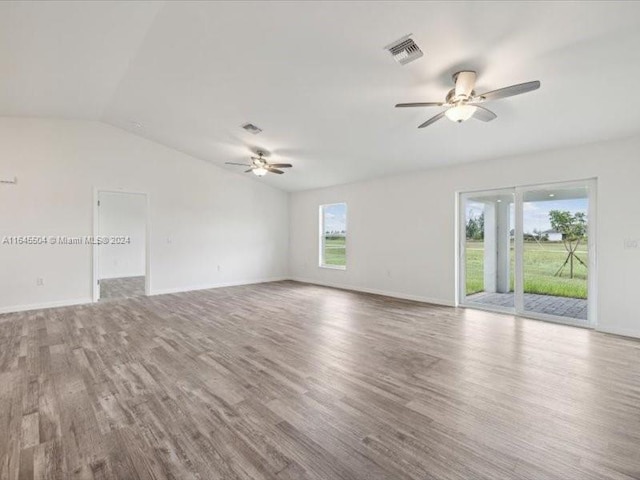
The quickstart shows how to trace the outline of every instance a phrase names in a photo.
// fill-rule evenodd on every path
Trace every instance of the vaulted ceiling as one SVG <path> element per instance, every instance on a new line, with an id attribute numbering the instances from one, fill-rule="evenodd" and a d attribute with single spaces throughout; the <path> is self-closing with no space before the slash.
<path id="1" fill-rule="evenodd" d="M 224 161 L 244 161 L 256 147 L 272 152 L 271 160 L 295 164 L 287 174 L 256 179 L 286 190 L 301 190 L 393 174 L 632 135 L 640 131 L 640 98 L 637 94 L 640 67 L 640 3 L 632 2 L 289 2 L 3 2 L 0 6 L 0 115 L 57 117 L 101 120 L 225 168 Z M 397 102 L 442 100 L 451 86 L 451 74 L 464 68 L 478 71 L 478 92 L 532 80 L 541 80 L 541 90 L 491 104 L 499 118 L 489 124 L 471 120 L 460 125 L 444 120 L 420 131 L 416 127 L 439 110 L 392 108 Z M 397 64 L 382 47 L 410 32 L 425 54 L 422 58 L 405 66 Z M 259 136 L 247 133 L 239 126 L 250 121 L 264 130 Z"/>

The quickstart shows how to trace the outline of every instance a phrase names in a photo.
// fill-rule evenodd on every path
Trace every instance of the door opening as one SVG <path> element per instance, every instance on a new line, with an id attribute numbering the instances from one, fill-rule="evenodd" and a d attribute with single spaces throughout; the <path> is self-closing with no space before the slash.
<path id="1" fill-rule="evenodd" d="M 94 257 L 93 282 L 93 301 L 100 301 L 148 295 L 149 290 L 148 266 L 147 215 L 148 204 L 146 194 L 117 191 L 96 190 L 93 249 Z"/>
<path id="2" fill-rule="evenodd" d="M 595 181 L 577 182 L 524 187 L 460 194 L 459 252 L 460 256 L 459 291 L 460 305 L 518 314 L 531 317 L 582 326 L 595 326 Z"/>

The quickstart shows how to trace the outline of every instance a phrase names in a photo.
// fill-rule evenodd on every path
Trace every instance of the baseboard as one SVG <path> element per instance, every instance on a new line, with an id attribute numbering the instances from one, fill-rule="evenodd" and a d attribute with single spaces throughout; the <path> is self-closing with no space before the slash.
<path id="1" fill-rule="evenodd" d="M 130 275 L 112 276 L 108 276 L 100 278 L 99 280 L 107 280 L 116 279 L 135 278 L 141 278 L 145 277 L 145 273 L 143 272 L 142 274 Z"/>
<path id="2" fill-rule="evenodd" d="M 151 293 L 151 295 L 158 295 L 176 293 L 181 293 L 191 291 L 237 286 L 288 280 L 288 277 L 285 276 L 281 277 L 275 277 L 262 279 L 202 285 L 174 288 L 170 289 L 156 290 Z M 92 298 L 88 297 L 81 299 L 77 299 L 38 303 L 39 304 L 20 305 L 4 307 L 0 307 L 0 314 L 4 314 L 43 309 L 64 307 L 94 303 Z"/>
<path id="3" fill-rule="evenodd" d="M 92 298 L 88 297 L 87 298 L 66 300 L 50 302 L 46 302 L 35 304 L 11 306 L 7 307 L 0 307 L 0 314 L 21 312 L 26 311 L 72 306 L 93 303 Z"/>
<path id="4" fill-rule="evenodd" d="M 640 330 L 636 329 L 632 329 L 607 326 L 598 326 L 594 329 L 599 332 L 618 335 L 623 336 L 635 338 L 640 338 Z"/>
<path id="5" fill-rule="evenodd" d="M 292 277 L 291 280 L 298 282 L 311 284 L 346 290 L 372 294 L 413 301 L 443 306 L 454 307 L 455 303 L 450 301 L 429 297 L 413 295 L 407 294 L 364 287 L 358 287 L 349 285 L 330 282 L 325 282 L 297 277 Z"/>
<path id="6" fill-rule="evenodd" d="M 166 289 L 154 289 L 150 294 L 151 296 L 186 292 L 212 289 L 228 287 L 248 285 L 281 281 L 288 280 L 289 278 L 285 276 L 281 277 L 275 277 L 260 279 L 239 281 L 233 282 L 205 284 L 195 285 L 184 287 L 178 287 Z"/>

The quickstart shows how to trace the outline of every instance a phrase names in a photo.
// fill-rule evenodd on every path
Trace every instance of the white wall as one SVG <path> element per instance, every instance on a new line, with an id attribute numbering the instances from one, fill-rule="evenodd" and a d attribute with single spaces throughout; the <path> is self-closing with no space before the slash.
<path id="1" fill-rule="evenodd" d="M 637 297 L 640 280 L 640 249 L 624 249 L 624 239 L 640 239 L 640 202 L 638 198 L 640 179 L 640 138 L 601 143 L 531 155 L 507 158 L 316 190 L 291 194 L 290 275 L 298 280 L 375 292 L 451 305 L 455 302 L 456 249 L 455 238 L 456 192 L 565 181 L 598 177 L 597 193 L 598 329 L 640 337 L 640 304 Z M 348 205 L 347 271 L 318 268 L 318 205 L 345 201 Z M 380 235 L 380 232 L 397 232 L 393 235 Z"/>
<path id="2" fill-rule="evenodd" d="M 0 185 L 0 240 L 7 235 L 54 235 L 83 236 L 92 234 L 94 188 L 147 192 L 150 204 L 150 286 L 152 294 L 282 278 L 287 276 L 288 260 L 288 194 L 262 184 L 257 180 L 225 171 L 205 162 L 112 127 L 96 122 L 14 118 L 0 118 L 0 177 L 18 176 L 18 185 Z M 12 246 L 0 244 L 0 312 L 39 306 L 88 302 L 91 298 L 92 253 L 89 245 Z M 44 279 L 44 285 L 36 286 L 36 278 Z"/>
<path id="3" fill-rule="evenodd" d="M 127 237 L 127 242 L 111 242 L 102 244 L 97 248 L 98 264 L 98 278 L 103 279 L 145 276 L 146 260 L 146 250 L 145 246 L 146 236 L 146 220 L 147 200 L 145 195 L 132 193 L 99 192 L 99 199 L 100 205 L 98 211 L 99 221 L 98 236 L 109 238 L 113 237 L 118 238 Z"/>

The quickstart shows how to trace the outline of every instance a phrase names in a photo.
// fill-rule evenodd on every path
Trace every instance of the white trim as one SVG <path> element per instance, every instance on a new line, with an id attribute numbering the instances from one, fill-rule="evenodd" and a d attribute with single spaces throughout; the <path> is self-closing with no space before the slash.
<path id="1" fill-rule="evenodd" d="M 591 329 L 595 328 L 588 322 L 589 321 L 576 318 L 559 316 L 525 310 L 515 314 L 516 316 L 526 318 L 560 324 L 576 327 Z"/>
<path id="2" fill-rule="evenodd" d="M 456 248 L 457 254 L 454 262 L 455 266 L 455 272 L 454 276 L 457 282 L 455 290 L 455 305 L 460 306 L 464 303 L 466 296 L 466 213 L 463 211 L 464 203 L 461 192 L 456 192 L 456 221 L 457 228 L 454 237 L 456 240 Z"/>
<path id="3" fill-rule="evenodd" d="M 597 176 L 593 177 L 587 177 L 571 180 L 564 180 L 552 182 L 536 184 L 521 184 L 502 187 L 472 190 L 459 190 L 455 193 L 473 194 L 504 190 L 512 188 L 531 189 L 539 187 L 553 187 L 565 185 L 583 186 L 587 182 L 597 180 Z"/>
<path id="4" fill-rule="evenodd" d="M 144 276 L 142 275 L 118 275 L 116 276 L 104 276 L 100 279 L 103 280 L 117 279 L 132 278 L 138 278 Z"/>
<path id="5" fill-rule="evenodd" d="M 25 305 L 19 305 L 4 307 L 0 307 L 0 314 L 6 314 L 26 311 L 46 309 L 88 304 L 92 304 L 92 300 L 89 296 L 87 298 L 64 300 Z"/>
<path id="6" fill-rule="evenodd" d="M 281 277 L 276 277 L 252 280 L 247 280 L 232 282 L 194 285 L 183 287 L 177 287 L 153 290 L 150 294 L 150 296 L 169 294 L 212 289 L 228 287 L 249 285 L 282 281 L 289 280 L 289 278 L 285 276 Z"/>
<path id="7" fill-rule="evenodd" d="M 149 297 L 151 290 L 150 246 L 151 244 L 150 239 L 151 235 L 150 226 L 150 197 L 148 193 L 140 191 L 135 191 L 119 189 L 94 187 L 93 192 L 93 237 L 96 238 L 99 234 L 99 210 L 98 203 L 100 193 L 114 193 L 140 195 L 144 195 L 146 200 L 145 219 L 145 295 Z M 100 290 L 98 287 L 98 278 L 99 274 L 98 269 L 98 245 L 92 244 L 92 263 L 91 282 L 92 300 L 94 303 L 99 301 L 100 297 Z"/>
<path id="8" fill-rule="evenodd" d="M 640 330 L 636 329 L 621 328 L 613 326 L 596 326 L 595 331 L 602 333 L 618 335 L 624 336 L 632 338 L 640 338 Z"/>
<path id="9" fill-rule="evenodd" d="M 360 287 L 332 282 L 325 282 L 312 279 L 308 279 L 297 277 L 292 277 L 290 280 L 301 283 L 305 283 L 339 289 L 365 293 L 419 302 L 450 307 L 455 307 L 455 302 L 448 300 L 439 299 L 421 296 L 388 291 L 364 287 Z"/>
<path id="10" fill-rule="evenodd" d="M 589 323 L 592 328 L 597 328 L 598 316 L 598 285 L 597 281 L 598 277 L 598 232 L 598 222 L 597 217 L 598 203 L 597 194 L 598 182 L 597 177 L 586 181 L 588 192 L 587 232 L 588 240 L 588 263 L 589 265 L 587 275 L 588 288 L 587 297 L 587 311 Z"/>
<path id="11" fill-rule="evenodd" d="M 91 264 L 92 268 L 91 273 L 91 296 L 93 302 L 98 302 L 100 290 L 97 285 L 98 279 L 98 253 L 97 246 L 94 244 L 91 249 L 91 256 L 92 254 Z M 99 230 L 99 212 L 98 208 L 99 194 L 100 190 L 94 187 L 93 192 L 92 223 L 92 235 L 96 235 Z"/>
<path id="12" fill-rule="evenodd" d="M 524 302 L 524 204 L 522 191 L 515 188 L 515 200 L 514 211 L 515 215 L 514 246 L 514 255 L 515 259 L 514 266 L 514 304 L 515 312 L 522 315 L 525 311 Z"/>
<path id="13" fill-rule="evenodd" d="M 513 307 L 507 307 L 496 305 L 478 303 L 470 302 L 466 302 L 468 303 L 458 305 L 461 308 L 486 311 L 489 312 L 503 314 L 507 315 L 516 316 L 516 314 Z"/>

